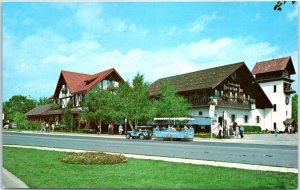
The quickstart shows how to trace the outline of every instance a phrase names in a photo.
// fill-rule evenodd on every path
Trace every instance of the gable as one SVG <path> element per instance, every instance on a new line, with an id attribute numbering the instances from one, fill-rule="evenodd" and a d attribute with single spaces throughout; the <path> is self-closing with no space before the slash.
<path id="1" fill-rule="evenodd" d="M 282 71 L 286 70 L 290 73 L 288 74 L 296 74 L 291 57 L 289 56 L 287 57 L 286 57 L 275 59 L 265 61 L 257 62 L 252 71 L 253 74 L 255 75 L 267 73 Z"/>

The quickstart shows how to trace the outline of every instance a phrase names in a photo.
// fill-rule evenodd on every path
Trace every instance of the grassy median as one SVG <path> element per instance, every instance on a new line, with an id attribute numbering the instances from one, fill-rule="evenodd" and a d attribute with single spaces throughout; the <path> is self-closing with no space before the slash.
<path id="1" fill-rule="evenodd" d="M 3 166 L 21 179 L 31 188 L 152 188 L 157 189 L 161 188 L 184 189 L 189 189 L 193 188 L 198 189 L 267 189 L 293 189 L 297 188 L 297 174 L 289 173 L 267 172 L 217 167 L 175 163 L 160 161 L 142 160 L 129 158 L 127 163 L 123 163 L 111 165 L 86 165 L 70 164 L 59 161 L 67 153 L 59 152 L 17 148 L 3 147 Z"/>

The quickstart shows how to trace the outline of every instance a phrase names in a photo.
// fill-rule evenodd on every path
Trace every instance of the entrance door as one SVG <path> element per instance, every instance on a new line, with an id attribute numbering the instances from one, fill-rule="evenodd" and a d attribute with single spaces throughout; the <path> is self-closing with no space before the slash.
<path id="1" fill-rule="evenodd" d="M 218 124 L 219 122 L 222 127 L 223 123 L 223 117 L 221 116 L 219 117 L 218 118 Z"/>

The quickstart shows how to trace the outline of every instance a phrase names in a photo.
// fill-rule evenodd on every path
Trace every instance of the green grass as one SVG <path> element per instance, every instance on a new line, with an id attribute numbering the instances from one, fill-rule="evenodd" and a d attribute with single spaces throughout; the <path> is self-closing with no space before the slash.
<path id="1" fill-rule="evenodd" d="M 128 163 L 109 165 L 82 165 L 62 163 L 58 160 L 67 153 L 61 152 L 3 147 L 3 166 L 21 179 L 31 188 L 156 188 L 189 189 L 193 188 L 198 189 L 276 189 L 295 189 L 297 186 L 297 174 L 289 173 L 266 172 L 206 166 L 188 164 L 172 163 L 161 161 L 157 161 L 133 159 L 128 159 Z"/>

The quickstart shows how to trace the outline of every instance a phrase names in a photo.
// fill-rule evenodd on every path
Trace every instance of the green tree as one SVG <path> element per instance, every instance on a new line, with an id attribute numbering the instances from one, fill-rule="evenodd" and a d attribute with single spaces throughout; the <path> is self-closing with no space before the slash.
<path id="1" fill-rule="evenodd" d="M 17 127 L 19 130 L 24 129 L 28 127 L 28 121 L 27 121 L 25 116 L 24 114 L 17 111 L 15 113 L 14 111 L 13 117 L 14 118 L 12 118 L 15 123 L 16 123 Z"/>
<path id="2" fill-rule="evenodd" d="M 140 122 L 145 122 L 149 120 L 152 116 L 150 111 L 152 103 L 149 97 L 149 84 L 144 81 L 144 76 L 138 73 L 133 79 L 131 85 L 127 82 L 121 83 L 117 89 L 115 95 L 115 100 L 117 104 L 115 106 L 115 113 L 118 119 L 127 119 L 129 124 L 131 128 L 133 128 L 132 121 L 136 127 Z"/>
<path id="3" fill-rule="evenodd" d="M 298 94 L 294 94 L 296 95 L 293 95 L 292 100 L 292 118 L 294 119 L 296 126 L 294 127 L 298 128 Z"/>
<path id="4" fill-rule="evenodd" d="M 81 117 L 86 120 L 89 121 L 94 121 L 94 122 L 101 127 L 102 120 L 109 120 L 117 118 L 114 112 L 114 103 L 112 93 L 113 95 L 113 91 L 109 90 L 102 90 L 97 86 L 90 91 L 86 93 L 85 98 L 83 105 L 83 112 L 81 113 Z"/>
<path id="5" fill-rule="evenodd" d="M 136 126 L 138 125 L 139 121 L 146 121 L 150 119 L 151 118 L 151 114 L 150 110 L 151 106 L 151 102 L 149 98 L 149 84 L 144 81 L 144 76 L 138 73 L 134 78 L 132 82 L 132 97 L 131 99 L 132 103 L 131 103 L 133 110 L 131 117 L 134 121 Z"/>
<path id="6" fill-rule="evenodd" d="M 274 7 L 274 10 L 277 11 L 281 11 L 282 10 L 282 6 L 286 4 L 287 1 L 277 1 L 277 2 Z M 295 1 L 289 1 L 293 4 L 294 4 L 297 2 Z"/>
<path id="7" fill-rule="evenodd" d="M 52 100 L 46 97 L 40 97 L 37 101 L 36 105 L 38 106 L 41 105 L 45 105 L 53 103 L 52 102 Z"/>
<path id="8" fill-rule="evenodd" d="M 73 116 L 71 112 L 72 105 L 71 104 L 67 104 L 67 106 L 68 107 L 64 108 L 63 113 L 63 119 L 65 127 L 72 132 L 73 132 L 73 130 L 75 123 Z"/>
<path id="9" fill-rule="evenodd" d="M 25 96 L 19 95 L 15 95 L 10 98 L 9 101 L 3 103 L 3 111 L 5 115 L 5 119 L 8 120 L 13 120 L 13 117 L 16 112 L 18 112 L 24 114 L 35 107 L 36 106 L 36 102 L 32 99 L 29 98 Z"/>
<path id="10" fill-rule="evenodd" d="M 180 117 L 189 116 L 188 110 L 190 106 L 190 105 L 187 100 L 183 97 L 177 95 L 175 89 L 172 85 L 168 84 L 165 84 L 161 86 L 161 94 L 159 99 L 154 101 L 154 112 L 156 117 Z"/>

